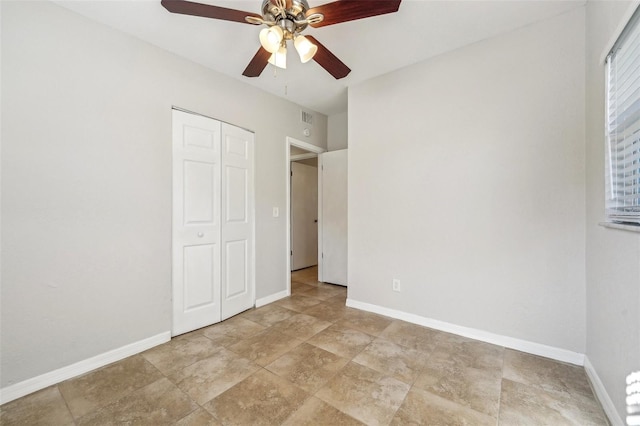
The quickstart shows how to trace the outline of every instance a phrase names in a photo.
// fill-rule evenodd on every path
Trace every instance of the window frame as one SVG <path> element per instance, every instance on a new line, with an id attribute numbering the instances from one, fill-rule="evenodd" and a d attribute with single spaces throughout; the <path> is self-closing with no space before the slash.
<path id="1" fill-rule="evenodd" d="M 607 221 L 615 223 L 632 223 L 640 226 L 640 6 L 633 14 L 606 57 L 606 68 L 605 131 L 606 135 L 605 154 L 605 212 Z M 624 89 L 632 89 L 628 94 Z"/>

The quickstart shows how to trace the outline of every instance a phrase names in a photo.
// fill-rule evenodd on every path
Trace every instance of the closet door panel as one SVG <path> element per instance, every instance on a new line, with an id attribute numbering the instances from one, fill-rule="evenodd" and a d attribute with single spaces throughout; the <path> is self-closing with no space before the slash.
<path id="1" fill-rule="evenodd" d="M 222 271 L 220 243 L 221 235 L 221 207 L 220 122 L 208 118 L 173 110 L 173 204 L 172 241 L 173 321 L 172 334 L 177 335 L 221 321 L 221 287 Z"/>
<path id="2" fill-rule="evenodd" d="M 222 128 L 222 197 L 224 204 L 222 219 L 222 260 L 225 270 L 222 291 L 222 320 L 252 307 L 254 303 L 254 213 L 253 201 L 254 197 L 253 169 L 254 165 L 253 152 L 254 136 L 251 132 L 223 123 Z"/>

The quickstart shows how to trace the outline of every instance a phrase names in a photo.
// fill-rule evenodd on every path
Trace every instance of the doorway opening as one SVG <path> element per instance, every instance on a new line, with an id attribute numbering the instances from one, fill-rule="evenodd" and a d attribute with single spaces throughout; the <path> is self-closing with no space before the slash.
<path id="1" fill-rule="evenodd" d="M 318 157 L 297 160 L 293 154 L 290 164 L 291 169 L 290 176 L 290 216 L 291 272 L 313 267 L 318 265 Z M 295 147 L 292 147 L 292 152 L 298 151 Z"/>
<path id="2" fill-rule="evenodd" d="M 308 143 L 287 137 L 286 150 L 286 197 L 287 201 L 286 212 L 287 279 L 287 294 L 291 294 L 292 273 L 297 277 L 296 281 L 303 279 L 308 280 L 322 281 L 321 272 L 321 257 L 317 254 L 322 252 L 321 241 L 318 237 L 321 233 L 322 222 L 318 205 L 321 205 L 321 182 L 317 180 L 318 155 L 327 150 Z M 295 181 L 292 177 L 292 172 L 296 174 Z"/>

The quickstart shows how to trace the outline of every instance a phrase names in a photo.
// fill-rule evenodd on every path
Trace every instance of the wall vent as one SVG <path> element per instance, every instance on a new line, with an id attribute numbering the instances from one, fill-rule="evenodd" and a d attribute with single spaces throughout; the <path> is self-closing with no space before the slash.
<path id="1" fill-rule="evenodd" d="M 309 125 L 313 125 L 313 114 L 309 113 L 310 112 L 302 111 L 301 109 L 301 122 L 305 123 Z"/>

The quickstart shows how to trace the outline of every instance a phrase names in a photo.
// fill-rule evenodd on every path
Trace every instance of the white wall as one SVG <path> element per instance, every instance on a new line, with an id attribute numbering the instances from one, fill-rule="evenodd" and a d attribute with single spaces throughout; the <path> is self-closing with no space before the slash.
<path id="1" fill-rule="evenodd" d="M 327 128 L 327 145 L 328 151 L 334 151 L 348 148 L 348 115 L 346 110 L 345 112 L 331 115 L 328 117 Z"/>
<path id="2" fill-rule="evenodd" d="M 171 110 L 172 104 L 256 131 L 256 289 L 258 298 L 286 290 L 285 217 L 272 218 L 272 207 L 285 208 L 285 136 L 301 134 L 300 107 L 192 63 L 47 2 L 2 2 L 2 202 L 1 384 L 2 388 L 171 329 Z M 326 147 L 326 116 L 315 113 L 314 134 L 305 141 Z"/>
<path id="3" fill-rule="evenodd" d="M 349 299 L 441 321 L 581 353 L 585 350 L 584 73 L 584 9 L 580 9 L 496 38 L 490 39 L 357 85 L 349 89 Z M 402 293 L 392 293 L 392 278 L 401 279 Z"/>
<path id="4" fill-rule="evenodd" d="M 586 62 L 586 162 L 587 166 L 586 199 L 586 246 L 587 318 L 586 353 L 621 419 L 625 419 L 625 376 L 634 371 L 640 371 L 640 233 L 604 228 L 597 223 L 604 221 L 604 176 L 605 130 L 604 123 L 605 101 L 605 71 L 604 58 L 638 2 L 609 2 L 591 1 L 587 3 Z"/>

